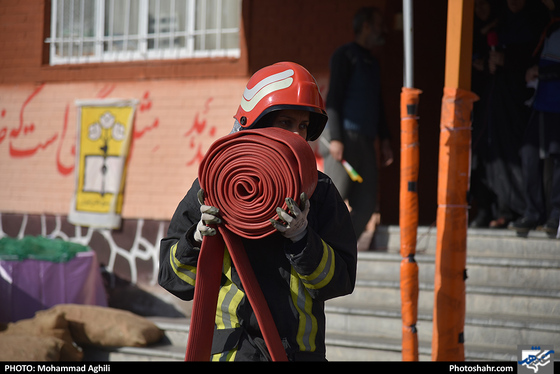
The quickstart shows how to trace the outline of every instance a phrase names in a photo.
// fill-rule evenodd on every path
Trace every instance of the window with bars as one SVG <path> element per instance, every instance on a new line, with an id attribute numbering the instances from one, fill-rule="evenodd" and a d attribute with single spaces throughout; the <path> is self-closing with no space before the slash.
<path id="1" fill-rule="evenodd" d="M 241 0 L 51 0 L 51 29 L 50 36 L 46 41 L 50 46 L 50 65 L 102 62 L 109 62 L 207 57 L 240 57 L 239 28 L 241 13 Z"/>

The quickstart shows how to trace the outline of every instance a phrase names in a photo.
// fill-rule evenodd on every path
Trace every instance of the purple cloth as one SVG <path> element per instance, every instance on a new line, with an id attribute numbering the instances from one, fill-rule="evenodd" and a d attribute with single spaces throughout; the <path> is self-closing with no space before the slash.
<path id="1" fill-rule="evenodd" d="M 91 305 L 107 306 L 107 300 L 100 273 L 95 251 L 79 252 L 72 260 L 60 263 L 28 259 L 21 261 L 10 261 L 0 260 L 0 323 L 13 322 L 22 319 L 34 317 L 36 311 L 47 309 L 57 304 L 68 303 Z"/>

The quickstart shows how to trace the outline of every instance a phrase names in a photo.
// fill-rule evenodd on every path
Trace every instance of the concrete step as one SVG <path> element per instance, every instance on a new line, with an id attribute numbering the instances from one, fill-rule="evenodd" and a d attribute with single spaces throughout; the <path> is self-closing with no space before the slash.
<path id="1" fill-rule="evenodd" d="M 560 333 L 559 318 L 549 318 L 535 321 L 513 316 L 502 315 L 498 316 L 492 315 L 480 315 L 466 314 L 464 331 L 465 339 L 465 347 L 472 347 L 473 349 L 482 345 L 490 345 L 494 347 L 509 348 L 514 354 L 518 344 L 531 344 L 530 341 L 538 341 L 544 344 L 557 344 Z M 369 336 L 371 340 L 390 338 L 399 338 L 401 334 L 402 324 L 400 309 L 361 309 L 350 306 L 340 307 L 327 306 L 327 331 L 342 334 Z M 432 320 L 432 311 L 425 311 L 419 310 L 418 315 L 417 327 L 418 333 L 418 339 L 429 344 L 432 340 L 433 325 Z"/>
<path id="2" fill-rule="evenodd" d="M 498 313 L 499 314 L 505 311 L 512 316 L 519 316 L 533 319 L 546 318 L 560 314 L 560 299 L 557 291 L 538 290 L 487 286 L 471 286 L 467 284 L 466 291 L 466 304 L 467 312 L 489 315 Z M 352 294 L 329 301 L 333 305 L 347 305 L 353 303 L 364 304 L 364 308 L 400 308 L 401 303 L 400 294 L 400 282 L 396 281 L 372 280 L 357 279 L 356 288 Z M 433 283 L 419 283 L 419 289 L 418 308 L 422 310 L 433 310 L 434 300 Z"/>
<path id="3" fill-rule="evenodd" d="M 84 361 L 184 361 L 190 323 L 190 319 L 184 318 L 146 317 L 157 325 L 165 334 L 163 339 L 158 343 L 145 347 L 84 347 Z"/>
<path id="4" fill-rule="evenodd" d="M 558 344 L 560 337 L 560 240 L 552 239 L 542 232 L 531 232 L 524 238 L 509 230 L 469 229 L 467 233 L 467 263 L 465 337 L 465 355 L 467 360 L 516 360 L 517 345 L 537 341 L 545 341 L 537 344 Z M 327 302 L 327 336 L 332 338 L 329 348 L 331 357 L 357 357 L 365 360 L 369 357 L 384 357 L 390 360 L 401 360 L 400 269 L 400 231 L 398 227 L 377 226 L 373 240 L 375 251 L 358 253 L 358 279 L 353 294 Z M 419 267 L 418 334 L 420 360 L 430 359 L 434 297 L 434 280 L 437 228 L 419 227 L 415 260 Z"/>
<path id="5" fill-rule="evenodd" d="M 495 287 L 524 288 L 547 290 L 560 290 L 560 260 L 499 257 L 476 257 L 467 255 L 467 284 L 474 286 L 484 286 L 491 285 Z M 402 259 L 400 254 L 384 252 L 359 252 L 358 271 L 360 279 L 373 279 L 400 280 L 400 264 Z M 414 256 L 419 268 L 419 282 L 433 283 L 435 271 L 435 256 L 422 254 Z"/>
<path id="6" fill-rule="evenodd" d="M 518 236 L 515 231 L 506 229 L 469 229 L 467 231 L 467 256 L 483 256 L 516 258 L 543 259 L 558 260 L 560 252 L 560 240 L 548 237 L 544 232 L 532 231 L 525 237 Z M 373 246 L 378 250 L 396 253 L 400 252 L 400 228 L 396 226 L 385 226 L 381 225 L 376 227 L 373 237 Z M 417 230 L 417 241 L 416 254 L 435 254 L 437 246 L 437 228 L 421 226 Z"/>
<path id="7" fill-rule="evenodd" d="M 327 302 L 326 310 L 327 316 L 327 352 L 329 360 L 338 361 L 357 361 L 366 360 L 401 361 L 401 317 L 399 308 L 375 308 L 348 303 L 349 296 Z M 467 360 L 515 360 L 517 344 L 533 341 L 537 341 L 541 344 L 556 344 L 560 333 L 560 321 L 556 319 L 527 320 L 523 317 L 491 315 L 468 315 L 465 322 L 465 354 Z M 148 317 L 165 331 L 165 338 L 157 344 L 146 348 L 124 347 L 86 350 L 86 359 L 92 361 L 183 361 L 185 352 L 190 322 L 189 318 L 172 318 Z M 420 355 L 420 360 L 430 360 L 432 329 L 432 310 L 419 310 L 417 323 Z M 332 305 L 337 300 L 342 300 L 342 306 Z"/>
<path id="8" fill-rule="evenodd" d="M 84 356 L 83 360 L 89 362 L 97 362 L 101 361 L 105 362 L 126 361 L 132 361 L 136 362 L 141 361 L 184 361 L 185 353 L 185 347 L 178 347 L 168 344 L 153 345 L 155 346 L 145 347 L 88 347 L 84 348 Z"/>
<path id="9" fill-rule="evenodd" d="M 371 336 L 366 335 L 342 333 L 327 331 L 326 339 L 327 347 L 327 359 L 330 361 L 402 361 L 402 356 L 401 349 L 402 347 L 400 339 L 383 337 L 377 337 L 373 340 Z M 423 342 L 419 342 L 419 361 L 431 361 L 431 346 Z"/>
<path id="10" fill-rule="evenodd" d="M 402 361 L 400 336 L 389 330 L 394 329 L 400 331 L 399 313 L 393 311 L 377 312 L 353 310 L 337 310 L 327 307 L 328 318 L 334 320 L 333 314 L 338 314 L 343 318 L 352 318 L 357 315 L 364 317 L 381 318 L 388 320 L 393 319 L 390 323 L 393 327 L 387 327 L 385 322 L 380 321 L 390 336 L 379 336 L 369 335 L 363 331 L 343 332 L 331 325 L 341 322 L 330 321 L 327 331 L 327 358 L 332 361 Z M 168 320 L 155 317 L 150 317 L 153 321 L 165 331 L 165 338 L 157 344 L 147 347 L 86 348 L 84 360 L 92 361 L 184 361 L 188 332 L 189 320 L 180 318 Z M 467 342 L 465 346 L 466 360 L 489 360 L 508 361 L 515 360 L 516 348 L 493 345 L 488 347 L 477 345 L 473 345 Z M 419 318 L 419 361 L 430 361 L 431 346 L 429 332 L 429 315 L 420 313 Z M 355 320 L 349 324 L 360 322 Z"/>
<path id="11" fill-rule="evenodd" d="M 357 334 L 345 334 L 332 332 L 328 332 L 326 337 L 327 345 L 327 359 L 333 361 L 402 361 L 402 344 L 400 338 L 395 338 L 377 337 L 373 340 L 371 337 Z M 517 356 L 516 351 L 506 348 L 491 346 L 469 346 L 468 343 L 465 347 L 465 361 L 517 361 Z M 431 343 L 424 341 L 418 341 L 418 361 L 431 361 Z"/>
<path id="12" fill-rule="evenodd" d="M 465 337 L 465 356 L 468 361 L 490 360 L 497 361 L 516 361 L 517 345 L 549 344 L 557 345 L 560 339 L 560 240 L 548 238 L 544 233 L 532 232 L 524 238 L 509 230 L 469 229 L 467 233 L 467 263 Z M 401 361 L 401 357 L 400 264 L 400 231 L 398 227 L 377 226 L 374 237 L 375 251 L 358 253 L 358 279 L 353 294 L 327 301 L 327 359 L 334 361 Z M 189 305 L 182 307 L 187 318 L 171 318 L 151 317 L 165 332 L 165 339 L 154 346 L 143 348 L 126 347 L 100 350 L 88 350 L 89 357 L 104 361 L 156 361 L 183 360 L 187 342 L 190 312 Z M 436 228 L 419 227 L 416 260 L 419 266 L 418 334 L 420 361 L 431 361 L 432 320 L 434 300 L 434 278 L 436 243 Z"/>

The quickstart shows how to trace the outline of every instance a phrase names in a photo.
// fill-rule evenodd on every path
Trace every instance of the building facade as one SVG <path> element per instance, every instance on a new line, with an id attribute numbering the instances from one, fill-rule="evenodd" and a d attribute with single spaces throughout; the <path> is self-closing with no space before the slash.
<path id="1" fill-rule="evenodd" d="M 356 9 L 363 5 L 376 5 L 385 12 L 390 33 L 380 59 L 384 72 L 384 91 L 395 153 L 399 154 L 399 95 L 402 84 L 402 31 L 399 27 L 400 2 L 380 0 L 323 1 L 191 0 L 73 0 L 0 0 L 0 207 L 0 236 L 49 235 L 87 244 L 96 251 L 100 262 L 120 276 L 134 282 L 155 284 L 160 240 L 175 209 L 197 175 L 199 163 L 209 145 L 230 132 L 243 89 L 250 75 L 261 67 L 278 61 L 289 60 L 302 64 L 314 74 L 324 93 L 328 90 L 329 57 L 338 46 L 352 39 L 351 18 Z M 76 225 L 68 221 L 69 207 L 76 188 L 78 117 L 76 101 L 114 99 L 135 99 L 136 105 L 123 194 L 121 227 L 114 229 L 102 229 Z M 433 129 L 425 132 L 428 146 L 437 144 L 438 123 L 444 63 L 443 58 L 418 63 L 428 72 L 418 85 L 424 92 L 420 106 L 431 108 L 421 120 L 431 121 Z M 388 224 L 398 224 L 398 157 L 393 167 L 382 172 L 382 215 Z M 435 221 L 435 183 L 437 150 L 431 149 L 426 157 L 433 160 L 426 172 L 426 213 L 421 213 L 421 222 Z M 433 33 L 434 27 L 441 31 L 441 39 L 418 43 L 444 45 L 445 8 L 443 8 L 430 15 L 440 20 L 420 28 L 418 35 Z M 429 88 L 420 86 L 423 80 L 429 82 Z"/>

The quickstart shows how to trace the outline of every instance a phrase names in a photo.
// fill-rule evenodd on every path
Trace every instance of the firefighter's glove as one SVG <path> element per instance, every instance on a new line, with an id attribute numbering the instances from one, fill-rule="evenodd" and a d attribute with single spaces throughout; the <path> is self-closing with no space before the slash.
<path id="1" fill-rule="evenodd" d="M 201 218 L 197 225 L 194 235 L 194 239 L 201 244 L 204 236 L 212 236 L 216 234 L 216 229 L 206 225 L 213 224 L 219 224 L 223 221 L 218 217 L 219 209 L 215 207 L 206 205 L 204 203 L 204 190 L 200 189 L 197 194 L 200 205 L 201 204 L 200 208 Z"/>
<path id="2" fill-rule="evenodd" d="M 279 207 L 276 210 L 279 220 L 270 219 L 272 226 L 284 236 L 289 239 L 294 243 L 302 239 L 306 235 L 308 223 L 307 217 L 310 209 L 310 203 L 305 193 L 300 194 L 300 206 L 298 206 L 294 200 L 288 197 L 285 200 L 288 210 L 286 211 Z"/>

